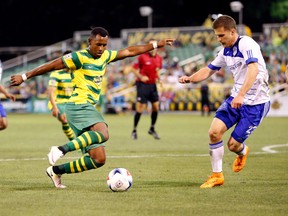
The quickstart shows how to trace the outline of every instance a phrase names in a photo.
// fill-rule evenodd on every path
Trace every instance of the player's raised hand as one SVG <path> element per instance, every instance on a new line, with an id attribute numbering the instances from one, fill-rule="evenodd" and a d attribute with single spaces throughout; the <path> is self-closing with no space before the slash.
<path id="1" fill-rule="evenodd" d="M 183 84 L 188 83 L 190 83 L 190 77 L 188 76 L 183 76 L 179 78 L 178 77 L 178 82 Z"/>
<path id="2" fill-rule="evenodd" d="M 167 38 L 169 39 L 164 39 L 157 42 L 158 47 L 164 47 L 166 45 L 172 46 L 175 40 L 176 39 L 171 38 Z"/>
<path id="3" fill-rule="evenodd" d="M 22 75 L 15 74 L 17 75 L 12 75 L 10 79 L 10 86 L 18 86 L 24 81 L 22 77 Z"/>

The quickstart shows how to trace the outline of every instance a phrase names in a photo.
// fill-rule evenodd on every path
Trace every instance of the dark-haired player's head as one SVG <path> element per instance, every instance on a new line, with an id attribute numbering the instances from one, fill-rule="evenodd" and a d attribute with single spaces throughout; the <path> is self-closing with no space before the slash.
<path id="1" fill-rule="evenodd" d="M 99 35 L 103 37 L 109 36 L 109 34 L 107 30 L 105 28 L 101 27 L 93 27 L 91 31 L 90 37 L 96 37 L 94 36 Z"/>
<path id="2" fill-rule="evenodd" d="M 105 28 L 101 27 L 93 27 L 91 31 L 90 37 L 88 38 L 88 42 L 89 46 L 88 49 L 90 54 L 95 58 L 100 58 L 104 51 L 106 50 L 108 41 L 109 34 L 107 30 Z"/>

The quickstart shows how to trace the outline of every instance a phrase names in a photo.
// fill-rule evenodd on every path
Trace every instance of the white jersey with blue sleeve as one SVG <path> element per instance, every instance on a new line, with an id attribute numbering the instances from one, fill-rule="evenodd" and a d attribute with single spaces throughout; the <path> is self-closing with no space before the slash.
<path id="1" fill-rule="evenodd" d="M 245 36 L 240 36 L 232 47 L 228 48 L 224 48 L 220 50 L 217 56 L 208 66 L 211 70 L 219 70 L 223 67 L 227 67 L 229 71 L 233 74 L 234 85 L 231 91 L 231 96 L 236 97 L 239 91 L 243 85 L 245 80 L 248 68 L 248 64 L 254 62 L 258 62 L 258 68 L 259 72 L 257 76 L 256 80 L 251 88 L 244 97 L 244 104 L 249 105 L 254 105 L 264 103 L 270 100 L 268 80 L 269 76 L 268 72 L 266 68 L 266 64 L 262 55 L 260 47 L 251 37 Z"/>

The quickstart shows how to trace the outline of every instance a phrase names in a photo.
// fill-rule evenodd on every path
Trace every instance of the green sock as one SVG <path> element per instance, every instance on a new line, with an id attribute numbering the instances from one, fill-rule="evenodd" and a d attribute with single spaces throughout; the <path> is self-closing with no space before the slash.
<path id="1" fill-rule="evenodd" d="M 98 163 L 93 159 L 89 156 L 86 155 L 74 161 L 69 162 L 58 166 L 56 166 L 58 171 L 57 174 L 62 174 L 66 173 L 68 174 L 73 173 L 77 173 L 93 169 L 96 169 L 104 165 L 105 164 L 99 163 Z"/>
<path id="2" fill-rule="evenodd" d="M 67 137 L 69 140 L 73 140 L 74 139 L 74 135 L 73 131 L 70 127 L 68 123 L 63 123 L 62 125 L 62 129 L 64 133 Z"/>
<path id="3" fill-rule="evenodd" d="M 62 146 L 60 146 L 64 149 L 64 153 L 67 153 L 68 151 L 72 151 L 84 148 L 92 144 L 99 144 L 105 142 L 104 136 L 99 132 L 95 131 L 87 131 L 85 132 L 73 140 Z"/>

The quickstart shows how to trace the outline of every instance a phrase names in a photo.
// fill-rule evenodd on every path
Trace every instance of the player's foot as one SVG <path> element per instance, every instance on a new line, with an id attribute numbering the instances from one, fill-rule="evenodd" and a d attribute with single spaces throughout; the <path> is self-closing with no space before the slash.
<path id="1" fill-rule="evenodd" d="M 50 148 L 50 152 L 47 154 L 49 162 L 50 165 L 54 165 L 58 159 L 64 156 L 63 152 L 59 150 L 57 146 L 53 146 Z"/>
<path id="2" fill-rule="evenodd" d="M 242 156 L 238 155 L 237 156 L 233 163 L 233 167 L 232 167 L 234 172 L 240 172 L 244 167 L 246 163 L 246 161 L 249 151 L 249 147 L 246 146 L 246 154 Z"/>
<path id="3" fill-rule="evenodd" d="M 58 188 L 66 188 L 66 186 L 61 184 L 61 175 L 58 175 L 53 172 L 53 170 L 52 166 L 49 166 L 46 170 L 46 174 L 49 176 L 52 181 L 55 187 Z"/>
<path id="4" fill-rule="evenodd" d="M 154 138 L 155 139 L 160 139 L 159 135 L 158 135 L 154 129 L 150 129 L 148 132 L 148 134 L 152 135 Z"/>
<path id="5" fill-rule="evenodd" d="M 215 186 L 219 186 L 224 184 L 224 176 L 222 172 L 220 173 L 214 173 L 210 176 L 209 177 L 207 181 L 200 186 L 200 188 L 211 188 Z"/>
<path id="6" fill-rule="evenodd" d="M 137 131 L 135 130 L 133 130 L 131 136 L 133 140 L 137 140 L 138 136 L 137 135 Z"/>

